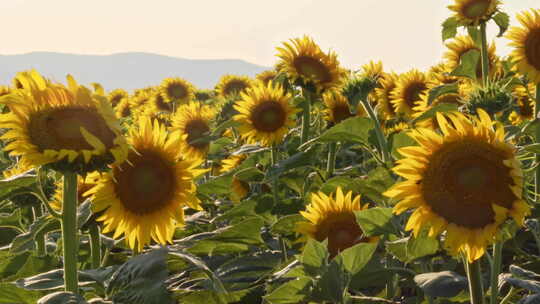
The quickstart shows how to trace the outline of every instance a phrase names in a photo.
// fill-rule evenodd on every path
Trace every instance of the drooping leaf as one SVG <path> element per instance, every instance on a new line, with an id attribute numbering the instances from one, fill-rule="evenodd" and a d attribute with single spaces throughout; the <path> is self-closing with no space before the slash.
<path id="1" fill-rule="evenodd" d="M 499 29 L 498 37 L 502 37 L 509 27 L 510 19 L 509 15 L 501 11 L 497 13 L 497 14 L 493 16 L 493 19 L 497 25 L 498 25 Z"/>
<path id="2" fill-rule="evenodd" d="M 445 84 L 438 86 L 434 88 L 429 91 L 428 100 L 428 105 L 431 105 L 433 101 L 437 98 L 446 94 L 449 94 L 458 93 L 458 83 L 456 82 L 452 82 L 454 83 Z M 421 118 L 423 119 L 416 119 L 412 122 L 419 121 L 426 118 Z"/>
<path id="3" fill-rule="evenodd" d="M 463 290 L 467 288 L 468 284 L 467 278 L 452 271 L 444 271 L 440 272 L 433 272 L 416 275 L 414 278 L 415 283 L 422 289 L 425 294 L 434 297 L 443 297 L 448 298 L 456 296 Z"/>
<path id="4" fill-rule="evenodd" d="M 389 234 L 397 234 L 398 232 L 392 221 L 393 216 L 392 212 L 392 208 L 386 208 L 377 207 L 373 208 L 369 208 L 365 210 L 355 212 L 356 220 L 362 231 L 366 236 L 375 236 Z"/>
<path id="5" fill-rule="evenodd" d="M 448 39 L 455 37 L 457 33 L 458 22 L 456 18 L 452 17 L 450 17 L 443 22 L 442 27 L 442 38 L 443 42 L 447 40 Z"/>
<path id="6" fill-rule="evenodd" d="M 66 291 L 58 291 L 47 295 L 38 300 L 37 304 L 65 304 L 67 303 L 72 304 L 89 304 L 81 295 Z"/>
<path id="7" fill-rule="evenodd" d="M 454 69 L 451 73 L 452 76 L 456 76 L 467 77 L 472 79 L 476 79 L 476 74 L 480 61 L 481 55 L 479 50 L 475 49 L 471 49 L 463 54 L 460 58 L 460 62 L 459 66 Z"/>

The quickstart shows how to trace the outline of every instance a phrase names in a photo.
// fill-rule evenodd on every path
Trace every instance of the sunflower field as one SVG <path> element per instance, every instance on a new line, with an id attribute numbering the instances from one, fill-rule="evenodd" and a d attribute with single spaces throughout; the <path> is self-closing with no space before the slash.
<path id="1" fill-rule="evenodd" d="M 415 69 L 400 74 L 384 70 L 382 62 L 372 61 L 355 71 L 342 68 L 335 52 L 322 50 L 310 36 L 291 39 L 277 46 L 275 67 L 252 78 L 238 75 L 224 75 L 213 90 L 199 90 L 183 78 L 166 78 L 159 84 L 130 92 L 120 89 L 107 92 L 97 83 L 84 87 L 68 74 L 66 84 L 53 82 L 34 70 L 18 72 L 11 83 L 0 87 L 0 169 L 4 177 L 0 180 L 0 303 L 202 303 L 206 304 L 237 303 L 422 303 L 525 304 L 540 303 L 540 126 L 540 8 L 518 13 L 518 23 L 512 25 L 499 0 L 454 0 L 442 25 L 442 39 L 447 49 L 442 60 L 426 71 Z M 512 53 L 504 58 L 497 55 L 495 41 L 504 35 L 510 42 Z M 487 37 L 486 27 L 499 27 L 498 37 Z"/>

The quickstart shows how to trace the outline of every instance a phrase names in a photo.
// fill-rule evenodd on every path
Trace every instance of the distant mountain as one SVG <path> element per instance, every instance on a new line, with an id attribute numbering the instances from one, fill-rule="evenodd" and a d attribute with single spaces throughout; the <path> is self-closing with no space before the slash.
<path id="1" fill-rule="evenodd" d="M 234 74 L 252 76 L 269 68 L 253 64 L 241 60 L 229 59 L 219 60 L 194 60 L 178 58 L 147 53 L 121 53 L 109 55 L 81 55 L 45 52 L 35 52 L 21 55 L 0 55 L 0 84 L 10 84 L 13 77 L 17 72 L 34 68 L 48 78 L 65 83 L 65 75 L 72 74 L 78 82 L 86 85 L 93 82 L 98 82 L 107 90 L 122 88 L 129 90 L 159 84 L 163 78 L 176 76 L 181 77 L 191 82 L 199 88 L 212 89 L 223 74 Z"/>

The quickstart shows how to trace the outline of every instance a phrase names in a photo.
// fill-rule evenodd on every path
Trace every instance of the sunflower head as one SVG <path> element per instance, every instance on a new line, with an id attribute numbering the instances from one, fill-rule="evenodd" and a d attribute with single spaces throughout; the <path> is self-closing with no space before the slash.
<path id="1" fill-rule="evenodd" d="M 195 93 L 195 98 L 196 100 L 201 102 L 205 102 L 210 99 L 214 98 L 214 92 L 211 90 L 197 90 Z"/>
<path id="2" fill-rule="evenodd" d="M 360 74 L 361 77 L 367 77 L 373 79 L 373 81 L 377 83 L 378 85 L 378 81 L 384 76 L 383 65 L 382 61 L 374 62 L 375 61 L 371 61 L 367 64 L 363 65 L 361 69 L 362 71 Z"/>
<path id="3" fill-rule="evenodd" d="M 515 64 L 515 69 L 520 73 L 527 76 L 532 81 L 535 83 L 540 83 L 540 9 L 532 9 L 517 15 L 517 19 L 521 23 L 522 27 L 512 27 L 507 34 L 507 38 L 511 41 L 510 45 L 515 48 L 510 55 Z"/>
<path id="4" fill-rule="evenodd" d="M 239 113 L 232 118 L 241 124 L 238 129 L 241 136 L 251 143 L 259 142 L 267 147 L 281 142 L 288 131 L 296 122 L 290 117 L 300 110 L 290 105 L 291 95 L 285 92 L 282 87 L 269 83 L 266 87 L 263 83 L 258 83 L 253 87 L 241 94 L 241 100 L 235 103 L 234 107 Z"/>
<path id="5" fill-rule="evenodd" d="M 426 92 L 430 84 L 429 80 L 425 74 L 417 70 L 412 70 L 399 76 L 397 80 L 395 89 L 392 92 L 391 101 L 397 113 L 400 113 L 406 117 L 413 117 L 414 109 L 420 103 L 422 94 Z"/>
<path id="6" fill-rule="evenodd" d="M 320 242 L 328 239 L 328 250 L 331 258 L 335 257 L 340 252 L 361 242 L 371 242 L 378 239 L 366 237 L 357 223 L 354 212 L 368 208 L 367 204 L 362 206 L 360 203 L 361 195 L 353 196 L 352 191 L 345 194 L 339 186 L 335 194 L 328 196 L 322 192 L 312 194 L 311 199 L 311 204 L 306 207 L 306 211 L 299 212 L 306 219 L 297 224 L 296 231 L 302 234 L 304 238 L 312 238 Z"/>
<path id="7" fill-rule="evenodd" d="M 128 154 L 127 161 L 120 165 L 112 165 L 112 170 L 101 175 L 96 185 L 86 193 L 92 195 L 93 212 L 104 212 L 96 219 L 103 222 L 104 228 L 103 233 L 114 232 L 113 238 L 117 239 L 124 234 L 128 247 L 141 249 L 152 240 L 162 244 L 171 243 L 173 234 L 176 227 L 184 223 L 184 206 L 200 210 L 200 203 L 196 196 L 196 187 L 193 179 L 205 171 L 196 169 L 200 162 L 181 158 L 180 144 L 178 135 L 168 133 L 165 127 L 156 122 L 152 124 L 149 119 L 141 120 L 140 125 L 131 129 L 128 140 L 133 148 Z"/>
<path id="8" fill-rule="evenodd" d="M 195 90 L 192 84 L 186 80 L 178 77 L 174 78 L 167 78 L 163 80 L 161 84 L 159 89 L 163 97 L 165 102 L 180 103 L 186 103 L 194 99 L 194 92 Z"/>
<path id="9" fill-rule="evenodd" d="M 115 113 L 116 117 L 121 118 L 126 118 L 130 117 L 132 113 L 132 109 L 131 104 L 129 101 L 129 98 L 124 98 L 126 99 L 122 99 L 118 104 L 115 109 Z"/>
<path id="10" fill-rule="evenodd" d="M 0 85 L 0 97 L 5 96 L 3 95 L 8 95 L 11 91 L 11 89 L 7 86 Z"/>
<path id="11" fill-rule="evenodd" d="M 220 78 L 220 80 L 216 86 L 215 90 L 217 95 L 223 98 L 228 99 L 233 99 L 237 98 L 240 94 L 250 88 L 253 84 L 253 80 L 246 76 L 230 75 L 225 75 Z"/>
<path id="12" fill-rule="evenodd" d="M 346 71 L 339 66 L 339 62 L 335 52 L 324 53 L 316 43 L 308 35 L 302 38 L 295 38 L 283 43 L 283 47 L 278 47 L 278 56 L 281 60 L 277 66 L 281 72 L 285 73 L 296 84 L 306 88 L 315 90 L 319 92 L 340 86 L 342 79 L 346 74 Z"/>
<path id="13" fill-rule="evenodd" d="M 468 113 L 477 114 L 478 109 L 482 109 L 492 115 L 503 113 L 511 108 L 513 99 L 511 94 L 507 90 L 505 81 L 493 81 L 495 82 L 490 82 L 486 85 L 473 84 L 468 90 L 468 94 L 465 94 L 463 100 L 465 104 L 465 109 Z"/>
<path id="14" fill-rule="evenodd" d="M 266 70 L 256 75 L 256 79 L 262 82 L 266 85 L 275 79 L 277 75 L 277 72 L 274 70 Z"/>
<path id="15" fill-rule="evenodd" d="M 199 102 L 190 102 L 179 107 L 172 118 L 172 131 L 178 133 L 181 138 L 181 150 L 186 158 L 204 159 L 209 147 L 209 142 L 204 138 L 210 135 L 211 127 L 211 123 L 215 116 L 215 111 L 209 106 L 204 105 Z"/>
<path id="16" fill-rule="evenodd" d="M 68 88 L 58 84 L 53 84 L 47 81 L 36 72 L 32 71 L 18 78 L 23 88 L 1 98 L 0 102 L 8 105 L 10 112 L 0 115 L 0 127 L 10 129 L 1 138 L 10 142 L 5 148 L 13 155 L 20 155 L 27 161 L 35 166 L 47 165 L 58 171 L 71 171 L 83 174 L 90 171 L 105 169 L 108 164 L 124 161 L 127 151 L 127 145 L 121 133 L 120 126 L 116 120 L 111 105 L 107 99 L 98 95 L 92 95 L 89 89 L 77 84 L 72 77 L 68 75 Z"/>
<path id="17" fill-rule="evenodd" d="M 427 228 L 431 237 L 446 231 L 445 245 L 453 256 L 463 251 L 471 262 L 478 259 L 484 254 L 486 247 L 494 241 L 500 226 L 507 218 L 512 218 L 522 226 L 525 215 L 529 214 L 529 207 L 522 198 L 523 184 L 523 176 L 519 162 L 515 156 L 515 148 L 505 140 L 504 126 L 492 121 L 486 112 L 479 110 L 479 117 L 468 117 L 460 113 L 443 114 L 437 113 L 437 119 L 442 135 L 431 130 L 419 128 L 413 130 L 408 134 L 420 145 L 400 148 L 399 153 L 404 156 L 392 170 L 406 180 L 390 187 L 384 194 L 399 201 L 394 208 L 394 213 L 400 214 L 409 209 L 415 209 L 406 226 L 406 230 L 413 230 L 415 235 Z"/>
<path id="18" fill-rule="evenodd" d="M 397 74 L 392 72 L 384 75 L 380 81 L 380 87 L 376 88 L 374 92 L 377 103 L 382 115 L 385 120 L 389 120 L 396 117 L 396 112 L 394 104 L 391 102 L 393 93 L 396 87 L 397 82 L 399 78 Z"/>
<path id="19" fill-rule="evenodd" d="M 125 90 L 121 89 L 115 89 L 109 93 L 107 97 L 113 107 L 115 107 L 124 99 L 128 98 L 130 96 L 129 95 Z"/>
<path id="20" fill-rule="evenodd" d="M 514 99 L 516 109 L 510 114 L 509 119 L 513 125 L 519 125 L 523 122 L 534 118 L 535 108 L 535 102 L 531 95 L 533 90 L 532 85 L 528 88 L 521 86 L 515 87 L 513 90 L 512 95 Z"/>
<path id="21" fill-rule="evenodd" d="M 327 92 L 323 94 L 323 101 L 325 105 L 324 113 L 325 115 L 325 119 L 332 124 L 336 124 L 344 120 L 353 116 L 350 110 L 349 104 L 347 98 L 338 92 L 333 90 Z"/>
<path id="22" fill-rule="evenodd" d="M 465 26 L 477 25 L 481 22 L 484 22 L 490 19 L 497 11 L 501 0 L 454 0 L 454 4 L 447 7 L 454 12 L 454 16 L 460 25 Z"/>
<path id="23" fill-rule="evenodd" d="M 152 93 L 152 94 L 149 101 L 150 104 L 152 109 L 157 112 L 165 112 L 169 113 L 173 111 L 173 104 L 169 102 L 166 102 L 165 99 L 160 91 L 156 91 Z"/>
<path id="24" fill-rule="evenodd" d="M 236 155 L 231 155 L 227 158 L 222 160 L 219 172 L 222 174 L 228 172 L 237 167 L 247 158 L 247 154 L 240 154 Z"/>

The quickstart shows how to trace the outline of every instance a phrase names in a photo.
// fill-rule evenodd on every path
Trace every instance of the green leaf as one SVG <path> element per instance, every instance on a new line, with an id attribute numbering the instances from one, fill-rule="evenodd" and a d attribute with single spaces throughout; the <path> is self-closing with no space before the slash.
<path id="1" fill-rule="evenodd" d="M 304 144 L 305 145 L 315 142 L 325 143 L 336 142 L 348 142 L 368 144 L 369 142 L 370 133 L 374 131 L 375 125 L 371 119 L 364 117 L 352 117 L 341 122 L 327 130 L 320 136 L 311 140 Z"/>
<path id="2" fill-rule="evenodd" d="M 454 112 L 458 111 L 458 106 L 455 104 L 445 103 L 441 103 L 433 107 L 415 119 L 414 119 L 413 123 L 414 123 L 430 118 L 436 117 L 436 113 L 439 113 Z"/>
<path id="3" fill-rule="evenodd" d="M 509 27 L 510 19 L 509 15 L 503 12 L 498 12 L 494 17 L 493 15 L 493 19 L 498 26 L 499 28 L 499 32 L 497 37 L 502 37 Z"/>
<path id="4" fill-rule="evenodd" d="M 29 174 L 32 171 L 13 176 L 7 179 L 0 180 L 0 201 L 7 199 L 15 193 L 19 193 L 22 191 L 27 191 L 32 186 L 36 184 L 36 176 Z"/>
<path id="5" fill-rule="evenodd" d="M 0 283 L 0 303 L 6 303 L 29 304 L 34 304 L 43 296 L 42 292 L 25 290 L 17 287 L 11 283 Z"/>
<path id="6" fill-rule="evenodd" d="M 81 295 L 70 292 L 64 291 L 59 291 L 47 295 L 38 300 L 37 304 L 63 304 L 67 303 L 72 304 L 88 304 L 88 303 Z"/>
<path id="7" fill-rule="evenodd" d="M 251 145 L 247 144 L 249 145 L 244 145 L 237 150 L 232 153 L 232 155 L 247 154 L 251 153 L 255 153 L 268 150 L 270 149 L 266 147 L 262 147 L 258 145 Z"/>
<path id="8" fill-rule="evenodd" d="M 528 270 L 527 270 L 516 265 L 510 265 L 509 270 L 511 274 L 517 277 L 522 278 L 533 280 L 540 280 L 540 274 L 538 274 L 532 271 Z"/>
<path id="9" fill-rule="evenodd" d="M 263 195 L 252 198 L 254 199 L 245 200 L 236 205 L 231 209 L 227 211 L 221 215 L 215 218 L 214 221 L 217 222 L 228 220 L 238 220 L 244 217 L 260 216 L 267 220 L 271 219 L 270 213 L 274 205 L 273 197 L 270 195 Z"/>
<path id="10" fill-rule="evenodd" d="M 268 169 L 266 177 L 267 181 L 271 180 L 275 177 L 277 177 L 283 173 L 293 169 L 306 166 L 311 165 L 316 157 L 317 153 L 317 149 L 311 149 L 304 152 L 300 152 L 293 155 L 286 159 L 280 161 L 274 166 Z"/>
<path id="11" fill-rule="evenodd" d="M 381 194 L 384 192 L 394 184 L 394 179 L 391 173 L 388 169 L 382 167 L 378 167 L 368 172 L 367 178 L 361 179 L 356 179 L 357 188 L 357 192 L 370 199 L 376 204 L 382 204 L 388 199 Z"/>
<path id="12" fill-rule="evenodd" d="M 297 223 L 302 221 L 305 219 L 299 214 L 295 214 L 291 215 L 287 215 L 280 218 L 276 223 L 272 225 L 271 229 L 271 233 L 273 234 L 284 235 L 289 235 L 295 233 L 295 231 Z"/>
<path id="13" fill-rule="evenodd" d="M 31 250 L 34 246 L 34 240 L 38 237 L 52 231 L 59 230 L 60 228 L 60 224 L 59 220 L 55 218 L 48 215 L 44 215 L 32 223 L 29 228 L 28 232 L 18 235 L 13 241 L 10 247 L 10 253 L 16 254 L 23 252 L 27 250 Z"/>
<path id="14" fill-rule="evenodd" d="M 220 294 L 224 295 L 228 294 L 220 279 L 205 263 L 196 257 L 184 252 L 170 251 L 169 255 L 180 258 L 186 261 L 197 268 L 203 271 L 212 282 L 212 290 Z"/>
<path id="15" fill-rule="evenodd" d="M 300 277 L 287 282 L 274 290 L 264 298 L 268 303 L 275 304 L 296 304 L 301 303 L 311 294 L 311 290 L 313 283 L 311 279 L 304 277 Z"/>
<path id="16" fill-rule="evenodd" d="M 232 174 L 225 175 L 214 178 L 207 182 L 197 187 L 197 192 L 208 196 L 217 195 L 226 195 L 230 194 L 231 190 L 231 186 L 233 178 Z"/>
<path id="17" fill-rule="evenodd" d="M 358 186 L 357 181 L 349 177 L 343 176 L 338 176 L 330 179 L 325 182 L 320 189 L 320 191 L 326 193 L 324 194 L 329 194 L 335 192 L 338 187 L 342 187 L 341 188 L 345 194 L 346 193 L 350 191 L 357 192 L 358 190 Z"/>
<path id="18" fill-rule="evenodd" d="M 0 213 L 0 227 L 20 229 L 20 224 L 21 210 L 20 208 L 16 208 L 11 214 L 5 213 Z"/>
<path id="19" fill-rule="evenodd" d="M 533 153 L 540 154 L 540 143 L 536 143 L 532 144 L 526 145 L 522 147 L 525 151 Z"/>
<path id="20" fill-rule="evenodd" d="M 52 290 L 59 289 L 64 287 L 63 269 L 55 269 L 49 271 L 37 274 L 32 276 L 17 280 L 16 285 L 21 288 L 29 290 Z M 98 269 L 82 271 L 78 271 L 79 277 L 79 285 L 84 286 L 95 283 L 103 284 L 112 274 L 112 272 L 118 267 L 106 267 Z"/>
<path id="21" fill-rule="evenodd" d="M 467 288 L 468 284 L 467 278 L 452 271 L 444 271 L 440 272 L 433 272 L 416 275 L 414 278 L 415 283 L 421 288 L 426 295 L 434 297 L 443 297 L 448 298 L 456 296 L 463 290 Z"/>
<path id="22" fill-rule="evenodd" d="M 428 231 L 424 230 L 416 237 L 413 236 L 400 239 L 391 242 L 387 242 L 386 245 L 387 251 L 393 254 L 397 258 L 401 261 L 405 263 L 409 263 L 419 258 L 429 255 L 435 254 L 439 249 L 439 243 L 437 239 L 428 236 Z"/>
<path id="23" fill-rule="evenodd" d="M 316 275 L 321 274 L 324 270 L 327 264 L 327 261 L 329 256 L 327 248 L 324 244 L 313 239 L 309 239 L 307 243 L 304 248 L 300 261 L 303 265 L 305 269 L 309 274 Z"/>
<path id="24" fill-rule="evenodd" d="M 442 38 L 443 42 L 447 40 L 448 39 L 455 37 L 457 33 L 458 22 L 456 18 L 452 17 L 450 17 L 443 22 L 442 27 Z"/>
<path id="25" fill-rule="evenodd" d="M 16 275 L 19 270 L 23 267 L 27 260 L 30 256 L 30 253 L 26 252 L 21 254 L 11 254 L 6 251 L 0 251 L 0 268 L 1 280 L 9 280 L 12 276 Z"/>
<path id="26" fill-rule="evenodd" d="M 242 181 L 247 182 L 259 182 L 263 180 L 264 178 L 264 173 L 260 170 L 255 167 L 248 167 L 250 168 L 241 169 L 234 174 L 234 178 L 235 177 Z"/>
<path id="27" fill-rule="evenodd" d="M 407 134 L 407 131 L 403 131 L 401 132 L 392 134 L 390 137 L 389 141 L 389 145 L 391 149 L 391 152 L 392 156 L 396 159 L 400 159 L 404 157 L 398 152 L 399 147 L 400 148 L 410 146 L 416 146 L 417 144 L 415 140 Z"/>
<path id="28" fill-rule="evenodd" d="M 480 51 L 476 49 L 471 49 L 463 54 L 460 58 L 461 58 L 460 63 L 458 67 L 452 71 L 450 75 L 455 76 L 467 77 L 472 79 L 476 79 L 477 71 L 478 68 L 481 63 L 480 61 L 481 55 Z"/>
<path id="29" fill-rule="evenodd" d="M 116 303 L 148 304 L 173 303 L 169 293 L 165 287 L 164 282 L 168 276 L 168 271 L 166 265 L 167 250 L 163 248 L 151 252 L 133 257 L 117 269 L 113 275 L 107 287 L 107 295 Z"/>
<path id="30" fill-rule="evenodd" d="M 219 229 L 214 236 L 196 242 L 188 251 L 193 254 L 206 254 L 210 255 L 215 254 L 224 254 L 236 252 L 240 252 L 248 250 L 250 245 L 259 245 L 263 243 L 260 230 L 264 224 L 264 220 L 258 217 L 253 217 L 245 220 L 237 224 Z"/>
<path id="31" fill-rule="evenodd" d="M 458 93 L 458 84 L 459 83 L 455 82 L 454 83 L 446 84 L 441 85 L 434 88 L 429 91 L 428 101 L 428 105 L 431 105 L 433 101 L 437 98 L 446 94 L 451 94 Z M 421 121 L 419 120 L 413 120 L 413 124 L 416 121 Z"/>
<path id="32" fill-rule="evenodd" d="M 340 259 L 334 259 L 330 264 L 317 282 L 311 297 L 318 302 L 327 301 L 331 303 L 347 303 L 343 299 L 350 281 L 351 276 L 344 270 Z"/>
<path id="33" fill-rule="evenodd" d="M 365 236 L 375 236 L 389 234 L 397 234 L 398 232 L 392 223 L 392 208 L 385 208 L 378 207 L 374 208 L 369 208 L 365 210 L 359 211 L 355 211 L 356 220 L 358 224 L 362 230 Z"/>
<path id="34" fill-rule="evenodd" d="M 376 249 L 378 244 L 376 243 L 360 243 L 358 244 L 346 249 L 342 252 L 339 255 L 343 265 L 344 269 L 352 276 L 356 274 L 363 269 L 366 264 L 368 263 Z"/>
<path id="35" fill-rule="evenodd" d="M 479 46 L 481 45 L 481 35 L 480 31 L 477 26 L 467 26 L 467 31 L 469 35 L 473 40 L 476 45 Z"/>

